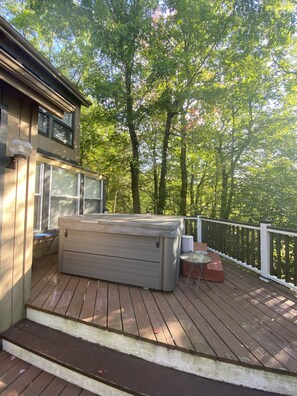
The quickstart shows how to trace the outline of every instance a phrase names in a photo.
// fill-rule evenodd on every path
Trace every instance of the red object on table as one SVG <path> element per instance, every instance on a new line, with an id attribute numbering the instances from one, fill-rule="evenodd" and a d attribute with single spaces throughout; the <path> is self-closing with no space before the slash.
<path id="1" fill-rule="evenodd" d="M 220 256 L 216 253 L 208 252 L 208 256 L 210 257 L 212 261 L 204 267 L 204 275 L 206 280 L 209 281 L 220 282 L 220 283 L 224 281 L 224 271 Z M 182 277 L 188 277 L 189 269 L 190 266 L 188 262 L 182 259 Z M 200 243 L 194 242 L 194 251 L 207 251 L 207 243 Z M 198 279 L 199 275 L 199 269 L 193 269 L 191 274 L 191 278 Z"/>

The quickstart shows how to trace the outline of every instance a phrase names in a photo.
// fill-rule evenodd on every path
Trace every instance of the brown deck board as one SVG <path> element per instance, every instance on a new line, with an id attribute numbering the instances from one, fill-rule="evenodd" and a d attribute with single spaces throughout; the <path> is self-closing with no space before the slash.
<path id="1" fill-rule="evenodd" d="M 43 396 L 49 396 L 60 395 L 60 394 L 67 385 L 67 382 L 61 378 L 55 377 L 54 378 L 48 386 L 44 389 L 40 395 Z"/>
<path id="2" fill-rule="evenodd" d="M 107 328 L 107 323 L 108 313 L 107 309 L 108 303 L 108 283 L 103 281 L 99 281 L 95 305 L 93 323 L 98 326 L 102 328 Z"/>
<path id="3" fill-rule="evenodd" d="M 160 312 L 151 292 L 152 291 L 146 290 L 141 290 L 141 294 L 147 311 L 149 314 L 151 324 L 156 338 L 158 343 L 165 345 L 170 347 L 170 346 L 174 347 L 175 345 L 174 340 L 173 342 L 172 336 Z"/>
<path id="4" fill-rule="evenodd" d="M 69 383 L 64 389 L 60 395 L 61 396 L 75 396 L 80 395 L 81 391 L 81 390 L 78 386 Z"/>
<path id="5" fill-rule="evenodd" d="M 4 338 L 40 355 L 82 374 L 86 373 L 91 378 L 102 382 L 107 385 L 112 385 L 120 390 L 124 390 L 136 395 L 142 395 L 153 396 L 157 395 L 168 396 L 178 396 L 184 394 L 188 396 L 196 396 L 198 388 L 201 395 L 213 395 L 219 393 L 230 396 L 252 396 L 269 395 L 269 393 L 245 388 L 207 379 L 152 363 L 134 356 L 128 355 L 78 339 L 41 325 L 25 320 L 4 333 Z M 64 396 L 68 394 L 75 395 L 78 390 L 76 386 L 67 385 L 62 392 Z M 37 368 L 34 379 L 39 375 Z M 23 385 L 26 381 L 20 381 Z M 27 371 L 31 370 L 31 365 Z"/>
<path id="6" fill-rule="evenodd" d="M 33 380 L 22 393 L 22 396 L 39 396 L 42 391 L 47 387 L 54 378 L 54 375 L 51 374 L 44 371 L 41 371 L 34 381 Z"/>
<path id="7" fill-rule="evenodd" d="M 234 317 L 242 318 L 239 322 L 242 326 L 244 328 L 262 345 L 265 343 L 266 348 L 270 353 L 276 359 L 286 368 L 293 372 L 297 372 L 297 350 L 277 337 L 270 331 L 266 324 L 261 323 L 261 317 L 257 317 L 258 313 L 254 308 L 253 315 L 247 310 L 245 308 L 247 303 L 243 305 L 239 303 L 243 300 L 239 300 L 235 294 L 229 291 L 227 287 L 221 288 L 214 284 L 211 288 L 218 293 L 217 294 L 221 301 L 224 301 L 229 304 L 228 310 L 231 314 L 233 313 Z"/>
<path id="8" fill-rule="evenodd" d="M 165 321 L 166 321 L 168 327 L 176 346 L 180 349 L 190 351 L 188 350 L 193 350 L 193 346 L 187 335 L 179 322 L 173 312 L 164 295 L 159 292 L 154 292 L 153 295 L 158 306 L 161 311 Z"/>
<path id="9" fill-rule="evenodd" d="M 57 304 L 54 310 L 54 312 L 61 315 L 65 315 L 67 311 L 71 301 L 72 297 L 73 296 L 80 278 L 72 276 L 70 280 L 62 295 Z"/>
<path id="10" fill-rule="evenodd" d="M 55 308 L 64 291 L 68 284 L 71 278 L 71 276 L 70 275 L 62 274 L 62 277 L 60 277 L 55 287 L 47 298 L 42 307 L 43 310 L 51 312 L 54 311 Z"/>
<path id="11" fill-rule="evenodd" d="M 164 295 L 169 305 L 173 312 L 195 349 L 195 351 L 205 355 L 211 356 L 215 356 L 214 352 L 210 347 L 198 328 L 195 325 L 192 320 L 188 315 L 174 295 L 170 293 Z"/>
<path id="12" fill-rule="evenodd" d="M 210 309 L 208 299 L 206 303 L 204 299 L 201 300 L 201 295 L 202 287 L 201 287 L 197 298 L 193 299 L 194 293 L 194 292 L 187 287 L 182 280 L 179 284 L 182 289 L 187 296 L 192 299 L 195 307 L 210 325 L 227 345 L 239 361 L 244 364 L 259 366 L 261 365 L 257 359 L 253 356 L 236 336 L 230 331 L 229 327 L 225 321 L 225 316 L 223 322 L 217 315 L 219 311 L 219 308 L 213 307 L 215 312 Z"/>
<path id="13" fill-rule="evenodd" d="M 211 291 L 207 291 L 208 295 L 204 294 L 204 290 L 201 290 L 199 294 L 199 299 L 208 305 L 208 306 L 220 321 L 224 321 L 225 325 L 234 336 L 240 341 L 242 348 L 243 353 L 242 358 L 251 364 L 262 364 L 263 360 L 267 357 L 267 354 L 263 347 L 254 341 L 254 340 L 237 322 L 234 317 L 230 315 L 227 307 L 225 306 L 221 300 L 219 308 L 217 303 L 213 300 L 215 295 L 211 289 Z M 275 365 L 270 365 L 272 357 L 268 357 L 266 360 L 267 367 L 276 368 Z"/>
<path id="14" fill-rule="evenodd" d="M 156 336 L 153 328 L 145 305 L 142 298 L 140 288 L 132 287 L 131 286 L 130 291 L 133 303 L 134 313 L 135 311 L 135 316 L 140 337 L 148 340 L 149 341 L 156 341 Z"/>
<path id="15" fill-rule="evenodd" d="M 54 266 L 51 266 L 51 267 L 43 276 L 33 287 L 31 290 L 30 301 L 34 301 L 34 300 L 38 295 L 44 288 L 52 277 L 56 274 L 56 270 Z"/>
<path id="16" fill-rule="evenodd" d="M 199 352 L 199 354 L 210 356 L 216 356 L 213 350 L 209 345 L 207 341 L 203 336 L 199 329 L 199 325 L 198 328 L 193 321 L 193 320 L 188 314 L 174 294 L 170 293 L 165 295 L 166 299 L 174 313 L 191 342 L 194 347 L 196 352 Z"/>
<path id="17" fill-rule="evenodd" d="M 11 364 L 10 365 L 9 358 L 3 362 L 7 362 L 7 367 L 5 364 L 0 367 L 1 378 L 0 385 L 0 391 L 2 395 L 3 391 L 15 381 L 16 381 L 22 371 L 27 369 L 30 365 L 27 363 L 22 361 L 16 360 Z"/>
<path id="18" fill-rule="evenodd" d="M 79 318 L 80 320 L 91 323 L 93 320 L 95 305 L 97 293 L 98 283 L 98 281 L 93 279 L 88 282 L 86 293 L 81 310 L 81 312 Z"/>
<path id="19" fill-rule="evenodd" d="M 120 305 L 121 305 L 122 313 L 122 317 L 123 333 L 137 337 L 139 336 L 138 328 L 137 327 L 136 320 L 133 308 L 129 287 L 126 285 L 119 285 Z"/>
<path id="20" fill-rule="evenodd" d="M 217 356 L 222 359 L 238 361 L 236 357 L 215 331 L 196 308 L 194 307 L 192 303 L 179 288 L 175 288 L 174 294 L 178 299 L 188 314 L 191 319 L 196 325 L 200 330 L 213 351 L 209 356 Z M 203 353 L 203 349 L 197 352 Z"/>
<path id="21" fill-rule="evenodd" d="M 228 262 L 224 262 L 225 274 L 225 283 L 210 283 L 210 291 L 202 281 L 197 299 L 193 290 L 187 287 L 183 278 L 179 278 L 178 285 L 173 293 L 150 290 L 98 280 L 98 287 L 95 286 L 97 280 L 89 280 L 85 292 L 81 292 L 80 319 L 89 325 L 121 333 L 170 348 L 175 348 L 188 352 L 238 364 L 296 374 L 297 360 L 297 327 L 295 321 L 297 298 L 294 293 L 277 284 L 264 282 L 258 279 L 257 275 Z M 44 303 L 39 309 L 65 315 L 73 298 L 80 277 L 66 275 L 70 280 L 65 287 L 64 274 Z M 45 274 L 47 282 L 39 278 L 45 288 L 49 288 L 50 278 Z M 34 303 L 29 305 L 34 308 Z"/>
<path id="22" fill-rule="evenodd" d="M 6 396 L 17 393 L 18 394 L 23 392 L 28 386 L 31 382 L 35 380 L 37 376 L 41 373 L 41 370 L 38 368 L 30 365 L 26 370 L 22 373 L 5 389 L 1 392 L 2 396 Z"/>
<path id="23" fill-rule="evenodd" d="M 95 396 L 93 393 L 86 391 L 74 385 L 70 384 L 66 381 L 52 375 L 33 366 L 26 362 L 11 355 L 5 351 L 0 350 L 0 361 L 5 363 L 0 366 L 0 390 L 1 396 L 16 396 L 20 395 L 25 396 L 54 396 L 62 394 L 63 390 L 67 389 L 71 392 L 73 389 L 73 393 L 67 393 L 72 396 L 76 394 L 82 396 Z"/>
<path id="24" fill-rule="evenodd" d="M 262 321 L 270 324 L 268 325 L 274 326 L 272 322 L 276 322 L 280 331 L 282 335 L 287 337 L 288 341 L 293 343 L 295 347 L 297 347 L 296 330 L 296 325 L 292 323 L 288 320 L 280 316 L 272 309 L 266 306 L 259 295 L 256 299 L 250 295 L 250 290 L 249 285 L 244 282 L 243 280 L 236 278 L 233 274 L 229 273 L 228 276 L 228 280 L 234 285 L 235 289 L 239 291 L 242 290 L 242 296 L 249 304 L 258 309 L 261 313 Z"/>
<path id="25" fill-rule="evenodd" d="M 68 308 L 65 315 L 78 320 L 81 310 L 83 304 L 86 291 L 89 280 L 86 278 L 80 278 L 72 298 Z"/>
<path id="26" fill-rule="evenodd" d="M 220 315 L 228 315 L 230 319 L 230 323 L 228 319 L 229 330 L 230 328 L 253 355 L 265 366 L 282 370 L 285 367 L 273 356 L 279 351 L 270 340 L 266 340 L 265 349 L 262 346 L 264 337 L 260 331 L 254 326 L 249 323 L 239 312 L 234 309 L 234 302 L 232 301 L 227 302 L 220 296 L 219 296 L 214 292 L 209 295 L 215 307 L 219 304 L 223 311 Z"/>
<path id="27" fill-rule="evenodd" d="M 111 283 L 109 284 L 108 293 L 108 328 L 113 331 L 115 331 L 121 333 L 123 329 L 122 328 L 121 308 L 120 304 L 119 291 L 119 285 L 117 284 Z"/>
<path id="28" fill-rule="evenodd" d="M 52 293 L 60 279 L 61 279 L 63 275 L 59 273 L 55 273 L 49 280 L 45 287 L 44 287 L 32 302 L 36 308 L 41 308 L 47 299 Z"/>
<path id="29" fill-rule="evenodd" d="M 33 288 L 45 275 L 53 266 L 53 264 L 52 262 L 47 260 L 43 266 L 40 265 L 37 270 L 33 270 L 33 273 L 31 283 L 31 287 Z"/>

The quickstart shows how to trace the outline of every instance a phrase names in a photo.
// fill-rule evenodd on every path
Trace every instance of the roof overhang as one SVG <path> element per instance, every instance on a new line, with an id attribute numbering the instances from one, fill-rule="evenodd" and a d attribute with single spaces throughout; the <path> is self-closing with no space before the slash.
<path id="1" fill-rule="evenodd" d="M 65 77 L 39 52 L 22 36 L 2 17 L 0 15 L 0 30 L 7 38 L 28 55 L 31 59 L 42 67 L 49 75 L 66 89 L 83 105 L 89 107 L 91 104 L 91 102 L 85 98 L 81 92 Z"/>
<path id="2" fill-rule="evenodd" d="M 75 106 L 68 101 L 29 71 L 21 64 L 1 49 L 0 50 L 0 79 L 1 79 L 21 92 L 25 94 L 37 102 L 42 107 L 59 118 L 63 118 L 64 112 L 72 112 L 75 110 Z"/>

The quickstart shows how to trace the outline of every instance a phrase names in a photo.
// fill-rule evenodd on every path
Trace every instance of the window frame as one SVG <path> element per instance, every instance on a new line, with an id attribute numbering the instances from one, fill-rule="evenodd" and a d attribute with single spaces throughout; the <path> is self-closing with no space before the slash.
<path id="1" fill-rule="evenodd" d="M 80 190 L 81 174 L 56 166 L 50 166 L 50 173 L 49 194 L 49 200 L 48 223 L 48 229 L 57 228 L 59 224 L 55 225 L 51 225 L 52 203 L 52 198 L 64 199 L 68 200 L 75 200 L 76 204 L 75 215 L 79 215 L 80 205 Z M 61 169 L 65 172 L 71 173 L 77 177 L 76 196 L 66 195 L 62 195 L 52 194 L 53 178 L 53 171 L 52 173 L 53 168 Z"/>
<path id="2" fill-rule="evenodd" d="M 43 135 L 41 136 L 49 137 L 50 125 L 50 116 L 45 110 L 40 107 L 39 106 L 38 113 L 38 134 Z M 39 114 L 41 114 L 47 118 L 46 132 L 45 132 L 39 128 Z"/>
<path id="3" fill-rule="evenodd" d="M 35 167 L 40 166 L 39 177 L 39 191 L 40 192 L 36 193 L 36 173 L 35 176 L 35 182 L 34 201 L 34 212 L 33 227 L 33 231 L 39 231 L 42 229 L 43 209 L 43 203 L 44 183 L 44 163 L 40 162 L 37 162 Z M 36 224 L 39 228 L 35 228 L 35 216 L 36 202 L 35 198 L 39 196 L 39 203 L 38 214 Z"/>
<path id="4" fill-rule="evenodd" d="M 41 114 L 47 117 L 48 122 L 47 123 L 47 131 L 45 132 L 41 130 L 38 125 L 38 134 L 49 138 L 65 146 L 70 148 L 74 148 L 75 128 L 75 112 L 71 113 L 63 113 L 66 114 L 71 115 L 71 123 L 64 122 L 63 119 L 59 119 L 40 107 L 39 106 L 38 115 Z M 55 125 L 62 127 L 67 133 L 70 138 L 70 143 L 64 141 L 55 136 Z"/>
<path id="5" fill-rule="evenodd" d="M 103 184 L 102 179 L 100 180 L 95 178 L 89 177 L 91 176 L 84 175 L 84 183 L 83 202 L 83 213 L 86 213 L 86 207 L 85 203 L 87 199 L 91 201 L 98 201 L 99 203 L 99 212 L 97 213 L 101 213 L 103 208 Z M 98 198 L 88 198 L 86 195 L 86 179 L 95 180 L 99 183 L 100 195 L 99 193 L 100 197 Z"/>

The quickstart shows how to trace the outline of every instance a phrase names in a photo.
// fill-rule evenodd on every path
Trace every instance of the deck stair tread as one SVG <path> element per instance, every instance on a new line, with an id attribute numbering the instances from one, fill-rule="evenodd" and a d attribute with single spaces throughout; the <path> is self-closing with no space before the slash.
<path id="1" fill-rule="evenodd" d="M 207 379 L 153 363 L 147 361 L 134 356 L 125 354 L 66 334 L 29 320 L 23 320 L 2 334 L 3 339 L 35 354 L 95 380 L 128 393 L 136 395 L 171 395 L 196 395 L 199 388 L 199 395 L 208 395 L 220 393 L 230 396 L 234 395 L 249 396 L 272 395 L 272 393 L 242 387 Z"/>
<path id="2" fill-rule="evenodd" d="M 3 396 L 11 395 L 16 396 L 20 395 L 25 396 L 51 396 L 55 395 L 64 396 L 95 396 L 95 394 L 85 390 L 34 366 L 16 357 L 5 351 L 0 350 L 0 394 Z"/>

